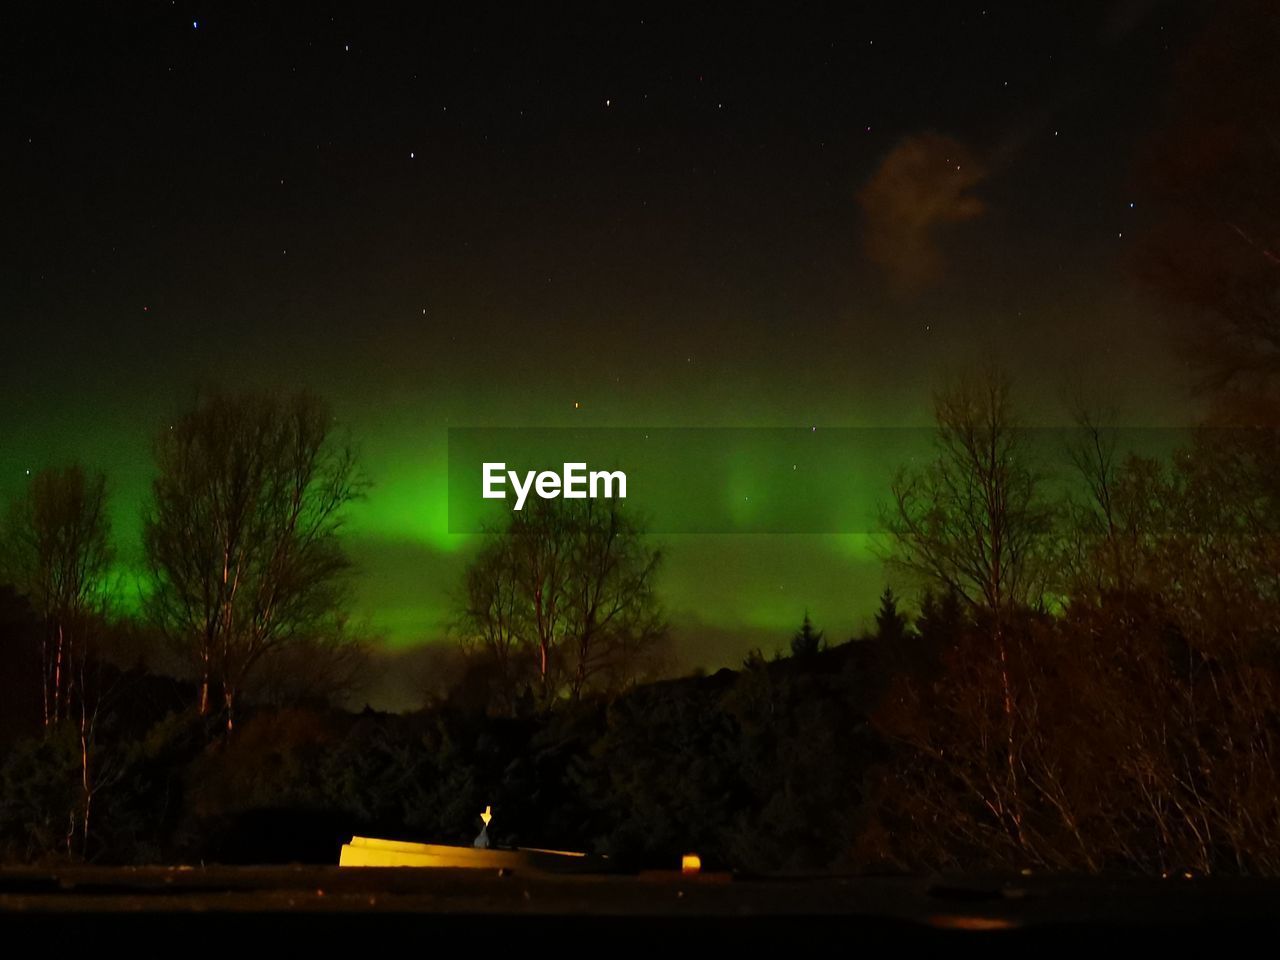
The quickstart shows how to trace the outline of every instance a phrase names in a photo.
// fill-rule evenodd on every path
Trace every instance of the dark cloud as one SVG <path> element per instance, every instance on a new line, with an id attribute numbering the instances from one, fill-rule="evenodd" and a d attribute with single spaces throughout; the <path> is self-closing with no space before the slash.
<path id="1" fill-rule="evenodd" d="M 942 226 L 978 218 L 986 210 L 982 201 L 970 193 L 987 175 L 986 169 L 968 148 L 953 138 L 933 133 L 926 133 L 905 138 L 894 147 L 859 192 L 857 198 L 863 212 L 863 240 L 865 255 L 883 269 L 895 288 L 915 289 L 936 280 L 944 270 L 944 258 L 939 245 L 939 231 Z"/>

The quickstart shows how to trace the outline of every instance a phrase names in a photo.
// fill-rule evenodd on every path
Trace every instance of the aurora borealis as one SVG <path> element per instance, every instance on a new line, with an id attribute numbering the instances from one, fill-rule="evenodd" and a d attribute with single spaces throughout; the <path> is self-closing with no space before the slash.
<path id="1" fill-rule="evenodd" d="M 12 172 L 0 306 L 5 322 L 0 494 L 10 495 L 31 468 L 75 458 L 108 471 L 126 600 L 139 575 L 138 516 L 150 482 L 149 439 L 201 384 L 311 389 L 330 399 L 358 446 L 372 489 L 351 515 L 350 548 L 359 565 L 358 612 L 394 648 L 441 640 L 458 574 L 474 538 L 448 532 L 446 432 L 452 427 L 916 427 L 928 423 L 930 387 L 948 367 L 993 355 L 1015 373 L 1036 422 L 1059 423 L 1061 390 L 1078 377 L 1099 385 L 1136 425 L 1185 423 L 1192 409 L 1160 315 L 1127 266 L 1149 217 L 1133 173 L 1136 155 L 1163 115 L 1177 53 L 1206 15 L 1203 3 L 1122 3 L 953 5 L 926 15 L 889 2 L 824 13 L 726 8 L 667 17 L 637 8 L 594 12 L 548 24 L 536 6 L 514 16 L 414 7 L 378 23 L 340 2 L 293 13 L 182 3 L 137 12 L 18 12 L 23 48 L 4 65 L 4 84 L 21 101 L 6 134 Z M 886 578 L 864 535 L 671 535 L 661 584 L 685 664 L 715 666 L 782 644 L 806 612 L 834 638 L 859 630 Z M 871 507 L 884 491 L 864 478 L 832 472 L 831 493 Z"/>

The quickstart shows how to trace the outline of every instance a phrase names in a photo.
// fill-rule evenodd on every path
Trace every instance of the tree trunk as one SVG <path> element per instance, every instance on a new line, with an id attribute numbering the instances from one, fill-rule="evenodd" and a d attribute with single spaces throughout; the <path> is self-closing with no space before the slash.
<path id="1" fill-rule="evenodd" d="M 1003 710 L 1006 724 L 1006 760 L 1010 795 L 1009 800 L 1009 816 L 1013 826 L 1015 839 L 1020 847 L 1025 847 L 1025 841 L 1023 837 L 1019 779 L 1017 771 L 1017 748 L 1015 738 L 1016 723 L 1013 693 L 1009 672 L 1008 654 L 1005 636 L 997 614 L 995 637 L 1000 663 L 1000 672 L 1002 687 Z"/>
<path id="2" fill-rule="evenodd" d="M 64 636 L 63 627 L 60 622 L 57 629 L 57 641 L 55 651 L 55 657 L 53 679 L 53 722 L 56 723 L 60 719 L 62 706 L 62 693 L 63 685 L 62 676 L 64 649 Z"/>
<path id="3" fill-rule="evenodd" d="M 90 753 L 87 718 L 82 714 L 80 736 L 80 747 L 82 784 L 81 848 L 80 855 L 83 860 L 87 855 L 91 805 L 93 793 L 90 775 Z"/>

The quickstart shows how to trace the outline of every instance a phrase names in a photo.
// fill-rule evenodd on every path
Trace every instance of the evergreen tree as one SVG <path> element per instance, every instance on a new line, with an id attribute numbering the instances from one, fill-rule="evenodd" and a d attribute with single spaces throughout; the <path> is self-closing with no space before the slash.
<path id="1" fill-rule="evenodd" d="M 823 632 L 815 630 L 807 611 L 801 627 L 791 640 L 792 656 L 799 659 L 811 657 L 817 654 L 825 646 Z"/>
<path id="2" fill-rule="evenodd" d="M 898 610 L 897 601 L 891 588 L 886 587 L 880 598 L 880 606 L 875 616 L 876 626 L 876 638 L 881 641 L 889 643 L 898 643 L 906 638 L 908 630 L 908 623 L 906 617 Z"/>

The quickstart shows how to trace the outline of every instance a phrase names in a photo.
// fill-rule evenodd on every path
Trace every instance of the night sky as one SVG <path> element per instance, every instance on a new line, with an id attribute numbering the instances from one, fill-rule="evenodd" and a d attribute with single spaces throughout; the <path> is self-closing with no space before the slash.
<path id="1" fill-rule="evenodd" d="M 448 533 L 444 453 L 448 426 L 858 426 L 926 424 L 930 389 L 947 367 L 992 354 L 1013 371 L 1036 418 L 1052 422 L 1061 385 L 1079 375 L 1104 388 L 1132 423 L 1178 423 L 1187 416 L 1186 384 L 1157 308 L 1132 276 L 1132 247 L 1148 223 L 1134 160 L 1170 109 L 1171 70 L 1205 18 L 1204 3 L 833 4 L 829 13 L 733 5 L 674 16 L 642 7 L 575 14 L 532 3 L 520 11 L 420 4 L 375 16 L 365 4 L 311 4 L 284 14 L 220 3 L 103 5 L 90 11 L 6 14 L 3 72 L 9 188 L 5 206 L 0 494 L 19 488 L 28 469 L 75 457 L 108 470 L 125 579 L 138 574 L 138 513 L 150 483 L 149 437 L 203 385 L 309 387 L 329 398 L 358 441 L 373 490 L 353 514 L 350 547 L 360 566 L 359 610 L 393 646 L 436 639 L 471 538 Z M 862 626 L 886 577 L 860 536 L 670 536 L 662 589 L 688 664 L 735 662 L 751 646 L 782 646 L 806 610 L 837 640 Z"/>

